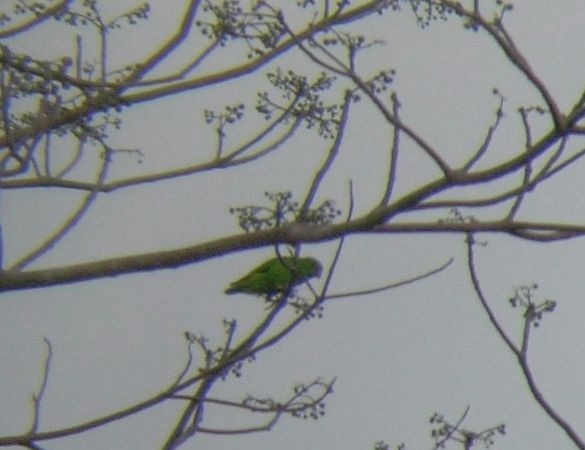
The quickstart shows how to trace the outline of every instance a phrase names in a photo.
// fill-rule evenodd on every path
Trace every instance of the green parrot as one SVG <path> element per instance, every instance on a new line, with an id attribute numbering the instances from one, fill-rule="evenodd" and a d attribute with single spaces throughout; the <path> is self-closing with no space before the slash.
<path id="1" fill-rule="evenodd" d="M 321 276 L 322 268 L 320 262 L 313 258 L 307 257 L 303 258 L 287 257 L 275 257 L 266 261 L 254 269 L 244 277 L 232 283 L 224 293 L 229 294 L 242 293 L 260 295 L 271 295 L 285 292 L 287 288 L 301 283 L 310 278 Z"/>

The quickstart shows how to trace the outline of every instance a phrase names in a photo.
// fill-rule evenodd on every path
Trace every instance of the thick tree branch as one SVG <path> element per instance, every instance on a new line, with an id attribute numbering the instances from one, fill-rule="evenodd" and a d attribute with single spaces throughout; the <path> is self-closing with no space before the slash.
<path id="1" fill-rule="evenodd" d="M 383 224 L 384 213 L 377 210 L 367 215 L 345 223 L 329 225 L 292 224 L 277 228 L 246 234 L 239 234 L 191 246 L 165 251 L 139 254 L 59 267 L 19 272 L 5 271 L 0 273 L 0 291 L 31 289 L 117 276 L 132 273 L 181 267 L 247 249 L 265 247 L 281 244 L 315 243 L 336 239 L 341 236 L 359 233 L 448 233 L 487 232 L 511 234 L 528 239 L 547 241 L 563 239 L 585 234 L 585 225 L 509 221 L 446 223 L 403 223 Z"/>

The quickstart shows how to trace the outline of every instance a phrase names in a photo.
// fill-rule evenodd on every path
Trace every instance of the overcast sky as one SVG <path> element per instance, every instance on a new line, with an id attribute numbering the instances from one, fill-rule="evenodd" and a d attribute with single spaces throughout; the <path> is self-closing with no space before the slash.
<path id="1" fill-rule="evenodd" d="M 181 448 L 319 450 L 338 449 L 366 450 L 382 439 L 393 445 L 404 441 L 409 449 L 432 448 L 428 418 L 437 410 L 455 422 L 470 405 L 465 427 L 476 431 L 505 422 L 508 435 L 497 438 L 495 448 L 543 450 L 571 448 L 571 443 L 532 400 L 516 362 L 489 324 L 466 275 L 464 236 L 360 235 L 348 239 L 331 287 L 331 293 L 370 288 L 412 277 L 455 259 L 449 269 L 422 281 L 375 295 L 328 302 L 322 320 L 310 320 L 243 370 L 243 376 L 216 384 L 211 397 L 241 399 L 247 394 L 285 398 L 294 382 L 337 378 L 334 394 L 328 398 L 326 416 L 317 421 L 284 419 L 270 432 L 238 436 L 198 435 Z M 43 336 L 51 341 L 54 354 L 41 414 L 40 430 L 50 430 L 85 421 L 127 406 L 166 387 L 180 371 L 186 359 L 184 330 L 206 335 L 213 342 L 222 338 L 222 318 L 237 319 L 241 336 L 265 313 L 265 303 L 248 295 L 225 296 L 222 291 L 232 281 L 272 254 L 269 248 L 230 255 L 174 270 L 130 275 L 44 289 L 1 294 L 0 317 L 0 436 L 24 433 L 31 420 L 31 394 L 38 388 L 45 351 Z M 491 93 L 496 86 L 505 97 L 505 122 L 494 139 L 496 152 L 516 151 L 522 140 L 517 107 L 536 105 L 540 99 L 484 33 L 466 33 L 455 19 L 421 31 L 408 11 L 371 17 L 353 28 L 384 43 L 365 51 L 357 67 L 367 75 L 385 67 L 397 69 L 393 88 L 402 102 L 401 117 L 453 160 L 478 145 L 494 119 L 498 98 Z M 251 165 L 102 194 L 80 224 L 53 251 L 35 263 L 36 268 L 194 244 L 239 232 L 229 207 L 263 202 L 262 192 L 291 190 L 299 199 L 329 143 L 308 130 L 286 143 L 282 150 Z M 585 240 L 541 245 L 496 235 L 481 235 L 487 245 L 476 249 L 481 282 L 509 335 L 519 337 L 522 317 L 506 303 L 516 286 L 538 282 L 537 297 L 558 300 L 558 307 L 534 334 L 530 352 L 536 379 L 545 396 L 578 431 L 585 434 L 584 367 L 580 343 L 585 338 L 582 263 Z M 253 75 L 199 92 L 182 94 L 135 106 L 122 113 L 123 128 L 111 135 L 112 147 L 138 149 L 145 155 L 122 154 L 115 157 L 111 178 L 208 158 L 214 151 L 214 134 L 204 121 L 203 108 L 219 109 L 243 99 L 252 115 L 256 89 L 263 89 L 266 73 L 278 67 L 318 72 L 302 55 L 292 52 Z M 582 41 L 585 6 L 581 0 L 520 0 L 505 21 L 515 41 L 561 105 L 566 109 L 584 88 L 585 56 Z M 316 200 L 334 199 L 345 213 L 348 206 L 348 179 L 353 181 L 357 215 L 372 206 L 382 193 L 390 131 L 378 113 L 365 100 L 353 108 L 343 149 Z M 10 263 L 35 246 L 78 200 L 78 194 L 59 191 L 2 192 L 0 207 L 6 261 Z M 45 449 L 159 449 L 178 410 L 168 406 L 72 438 L 42 443 Z M 148 53 L 173 32 L 186 2 L 153 0 L 151 20 L 136 27 L 116 32 L 110 40 L 112 68 Z M 581 164 L 533 192 L 520 217 L 583 223 L 579 196 L 584 186 Z M 13 50 L 48 58 L 70 54 L 76 30 L 60 31 L 62 24 L 48 23 L 7 43 Z M 397 189 L 402 193 L 428 178 L 433 170 L 405 140 Z M 256 423 L 256 416 L 235 416 L 217 408 L 209 408 L 206 426 L 216 428 Z M 330 264 L 336 244 L 304 245 L 303 252 Z M 226 139 L 232 146 L 249 136 L 258 120 L 249 120 Z M 131 2 L 104 2 L 110 14 L 127 10 Z M 214 63 L 230 62 L 230 52 L 226 49 Z M 175 60 L 189 57 L 188 47 Z"/>

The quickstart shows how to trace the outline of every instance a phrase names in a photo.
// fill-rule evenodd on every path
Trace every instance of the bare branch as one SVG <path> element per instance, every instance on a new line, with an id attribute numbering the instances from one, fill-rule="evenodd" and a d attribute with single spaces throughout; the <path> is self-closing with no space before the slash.
<path id="1" fill-rule="evenodd" d="M 157 51 L 144 62 L 140 66 L 129 78 L 130 81 L 138 80 L 144 77 L 144 75 L 154 68 L 156 66 L 185 40 L 188 35 L 190 30 L 194 23 L 194 19 L 201 4 L 201 0 L 190 0 L 185 12 L 182 15 L 183 19 L 181 23 L 177 28 L 175 35 Z"/>
<path id="2" fill-rule="evenodd" d="M 301 206 L 298 219 L 300 221 L 304 220 L 312 202 L 322 181 L 329 170 L 339 152 L 340 147 L 343 139 L 345 129 L 349 115 L 349 111 L 351 103 L 351 94 L 346 92 L 341 116 L 338 127 L 338 130 L 334 141 L 331 146 L 327 157 L 320 168 L 314 176 L 302 206 Z"/>
<path id="3" fill-rule="evenodd" d="M 85 197 L 77 208 L 70 217 L 42 243 L 29 253 L 12 265 L 8 270 L 13 271 L 19 271 L 37 259 L 50 250 L 72 230 L 77 225 L 93 203 L 99 193 L 97 190 L 94 190 Z M 110 163 L 112 150 L 106 146 L 103 146 L 104 152 L 102 166 L 98 175 L 96 185 L 99 186 L 105 181 Z"/>
<path id="4" fill-rule="evenodd" d="M 374 104 L 388 122 L 401 130 L 419 146 L 435 163 L 448 179 L 453 175 L 452 170 L 431 145 L 430 145 L 417 133 L 408 126 L 402 122 L 389 111 L 386 106 L 360 76 L 352 70 L 351 65 L 347 65 L 341 61 L 331 52 L 311 36 L 308 39 L 312 47 L 317 48 L 331 60 L 334 65 L 327 62 L 320 58 L 303 43 L 303 39 L 292 30 L 283 19 L 280 21 L 299 49 L 303 51 L 311 60 L 333 72 L 352 80 L 359 88 Z"/>
<path id="5" fill-rule="evenodd" d="M 467 172 L 485 155 L 491 143 L 494 134 L 497 128 L 500 123 L 503 116 L 503 106 L 504 100 L 503 96 L 496 91 L 495 94 L 499 96 L 499 103 L 498 107 L 496 111 L 496 115 L 495 122 L 489 128 L 484 140 L 476 152 L 463 167 L 461 171 Z M 528 144 L 526 148 L 530 148 L 532 146 Z"/>
<path id="6" fill-rule="evenodd" d="M 476 294 L 484 310 L 487 314 L 490 322 L 500 337 L 505 343 L 508 348 L 516 357 L 528 386 L 532 395 L 535 400 L 547 414 L 566 434 L 579 449 L 585 450 L 585 443 L 568 422 L 560 415 L 556 411 L 544 397 L 539 388 L 535 380 L 528 362 L 528 344 L 529 330 L 533 317 L 526 316 L 524 325 L 521 347 L 516 346 L 508 336 L 493 313 L 481 288 L 475 265 L 473 247 L 475 244 L 473 235 L 469 233 L 466 240 L 468 264 L 468 271 Z"/>
<path id="7" fill-rule="evenodd" d="M 467 416 L 470 408 L 468 405 L 459 419 L 455 425 L 449 427 L 449 432 L 445 435 L 443 439 L 439 440 L 435 445 L 434 450 L 445 448 L 445 445 L 459 429 L 459 428 Z"/>
<path id="8" fill-rule="evenodd" d="M 36 433 L 38 430 L 40 418 L 40 413 L 42 400 L 47 386 L 52 356 L 52 348 L 51 343 L 45 336 L 44 341 L 47 347 L 47 353 L 44 364 L 42 372 L 42 380 L 38 392 L 32 396 L 33 408 L 33 418 L 29 433 Z"/>
<path id="9" fill-rule="evenodd" d="M 378 12 L 383 5 L 379 0 L 370 0 L 358 6 L 330 16 L 308 26 L 296 34 L 296 38 L 284 40 L 271 50 L 247 63 L 241 64 L 229 69 L 219 72 L 203 75 L 197 78 L 151 90 L 144 90 L 140 92 L 119 97 L 118 105 L 131 105 L 210 86 L 238 78 L 253 73 L 284 53 L 296 47 L 297 40 L 304 40 L 321 31 L 336 25 L 349 23 L 364 17 Z M 0 136 L 0 148 L 5 147 L 10 144 L 15 145 L 27 139 L 74 122 L 81 117 L 85 117 L 113 106 L 111 95 L 106 103 L 100 96 L 96 98 L 89 98 L 82 104 L 77 107 L 47 117 L 41 118 L 33 125 L 15 130 L 9 140 L 7 136 Z M 193 17 L 201 0 L 192 0 L 178 32 L 173 38 L 151 57 L 147 63 L 134 73 L 131 80 L 141 77 L 181 42 L 189 27 L 187 24 L 189 17 Z M 117 83 L 113 89 L 121 88 Z"/>
<path id="10" fill-rule="evenodd" d="M 4 291 L 37 288 L 146 271 L 175 268 L 199 262 L 246 249 L 272 246 L 276 244 L 289 244 L 323 242 L 336 239 L 343 235 L 362 233 L 419 233 L 423 232 L 444 233 L 487 232 L 508 233 L 531 240 L 550 241 L 565 239 L 585 234 L 585 226 L 581 225 L 516 221 L 473 222 L 459 223 L 412 223 L 382 224 L 385 216 L 384 211 L 378 211 L 344 223 L 328 225 L 317 225 L 293 223 L 277 228 L 250 233 L 239 234 L 191 246 L 158 252 L 139 254 L 40 270 L 34 270 L 21 272 L 5 271 L 0 273 L 0 292 Z"/>
<path id="11" fill-rule="evenodd" d="M 384 194 L 380 202 L 380 206 L 384 206 L 390 201 L 394 185 L 396 181 L 397 173 L 398 155 L 400 143 L 400 129 L 395 123 L 393 126 L 393 138 L 390 150 L 389 169 L 388 177 Z M 399 120 L 398 112 L 399 114 L 400 103 L 396 93 L 393 93 L 391 98 L 393 107 L 393 115 Z"/>
<path id="12" fill-rule="evenodd" d="M 470 19 L 481 26 L 495 41 L 506 55 L 510 62 L 518 68 L 538 91 L 546 103 L 550 111 L 554 121 L 556 129 L 560 131 L 565 129 L 567 125 L 566 120 L 546 86 L 542 81 L 535 73 L 503 25 L 501 18 L 495 19 L 493 23 L 485 19 L 478 10 L 470 11 L 464 8 L 461 3 L 449 0 L 437 0 L 436 4 L 447 6 L 459 14 Z"/>
<path id="13" fill-rule="evenodd" d="M 0 31 L 0 39 L 5 39 L 16 35 L 29 30 L 34 27 L 47 20 L 51 18 L 72 3 L 72 0 L 62 0 L 62 1 L 45 10 L 42 14 L 37 14 L 34 18 L 23 24 L 19 24 L 16 28 Z"/>
<path id="14" fill-rule="evenodd" d="M 232 167 L 254 161 L 276 150 L 285 142 L 292 137 L 302 123 L 303 118 L 299 116 L 286 127 L 280 136 L 276 137 L 272 142 L 268 143 L 262 148 L 251 151 L 254 147 L 276 130 L 277 126 L 283 123 L 288 117 L 294 105 L 294 102 L 264 129 L 260 131 L 247 142 L 220 158 L 215 158 L 207 162 L 184 166 L 174 169 L 122 179 L 116 181 L 97 183 L 64 179 L 62 178 L 79 160 L 81 156 L 81 142 L 71 162 L 57 175 L 53 177 L 47 176 L 41 176 L 30 179 L 0 180 L 0 188 L 11 189 L 48 187 L 61 188 L 102 192 L 111 192 L 123 188 L 187 176 L 207 171 Z"/>

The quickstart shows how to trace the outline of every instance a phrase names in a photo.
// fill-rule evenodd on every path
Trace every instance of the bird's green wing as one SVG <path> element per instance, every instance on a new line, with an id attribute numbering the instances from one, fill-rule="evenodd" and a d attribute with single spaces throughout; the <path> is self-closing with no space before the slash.
<path id="1" fill-rule="evenodd" d="M 232 283 L 229 288 L 225 291 L 226 294 L 241 293 L 247 293 L 259 295 L 268 295 L 280 292 L 284 292 L 289 286 L 297 284 L 309 278 L 320 275 L 321 271 L 321 266 L 319 262 L 312 258 L 274 257 L 263 263 L 255 268 L 244 277 Z"/>
<path id="2" fill-rule="evenodd" d="M 278 259 L 279 258 L 273 258 L 265 262 L 255 268 L 242 278 L 232 283 L 229 288 L 224 292 L 227 294 L 231 294 L 240 292 L 260 295 L 273 293 L 273 292 L 277 291 L 274 280 L 276 275 L 278 272 L 278 265 L 282 265 Z"/>

